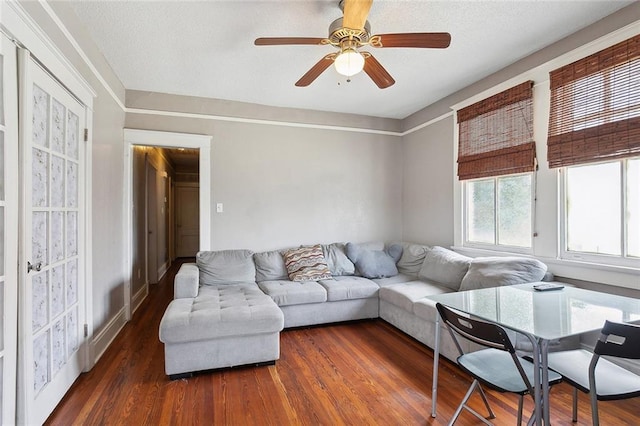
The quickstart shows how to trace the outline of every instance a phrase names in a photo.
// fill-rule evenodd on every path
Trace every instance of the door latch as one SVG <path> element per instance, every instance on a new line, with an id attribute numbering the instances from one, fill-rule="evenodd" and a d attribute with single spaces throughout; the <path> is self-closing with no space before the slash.
<path id="1" fill-rule="evenodd" d="M 39 262 L 35 264 L 30 263 L 32 262 L 27 262 L 27 273 L 34 271 L 38 272 L 41 271 L 42 267 L 42 262 Z"/>

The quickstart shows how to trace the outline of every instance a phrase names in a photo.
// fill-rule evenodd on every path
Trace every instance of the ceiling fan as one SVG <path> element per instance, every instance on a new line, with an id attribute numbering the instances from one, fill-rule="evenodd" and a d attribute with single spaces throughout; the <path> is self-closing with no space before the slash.
<path id="1" fill-rule="evenodd" d="M 339 5 L 343 12 L 343 17 L 336 20 L 330 25 L 328 38 L 297 37 L 267 37 L 257 38 L 254 43 L 258 46 L 273 45 L 330 45 L 336 47 L 340 52 L 327 54 L 294 84 L 299 87 L 305 87 L 309 85 L 333 63 L 337 72 L 349 78 L 363 70 L 374 82 L 381 89 L 389 87 L 396 82 L 393 78 L 371 53 L 360 50 L 368 46 L 376 48 L 405 47 L 418 48 L 445 48 L 449 46 L 451 39 L 450 34 L 445 32 L 425 33 L 403 33 L 371 35 L 370 25 L 367 19 L 373 0 L 340 0 Z"/>

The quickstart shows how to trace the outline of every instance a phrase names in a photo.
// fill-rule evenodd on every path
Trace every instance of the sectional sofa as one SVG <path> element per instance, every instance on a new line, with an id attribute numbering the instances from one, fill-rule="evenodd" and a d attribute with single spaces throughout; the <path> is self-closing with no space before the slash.
<path id="1" fill-rule="evenodd" d="M 173 379 L 198 371 L 248 364 L 274 363 L 279 357 L 279 331 L 288 328 L 379 317 L 428 346 L 434 348 L 436 308 L 427 296 L 443 293 L 553 279 L 543 262 L 527 257 L 492 257 L 470 258 L 445 248 L 409 243 L 386 244 L 379 242 L 364 244 L 339 243 L 303 247 L 299 249 L 254 253 L 248 250 L 232 250 L 198 253 L 195 264 L 182 264 L 174 283 L 174 300 L 169 304 L 161 322 L 159 334 L 165 349 L 165 371 Z M 454 361 L 458 354 L 447 333 L 441 333 L 441 354 Z M 292 276 L 292 268 L 300 267 L 312 275 Z"/>

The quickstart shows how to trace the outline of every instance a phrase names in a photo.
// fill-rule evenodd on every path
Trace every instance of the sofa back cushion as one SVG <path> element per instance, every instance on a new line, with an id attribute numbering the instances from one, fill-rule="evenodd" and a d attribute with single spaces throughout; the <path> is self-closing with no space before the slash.
<path id="1" fill-rule="evenodd" d="M 253 252 L 249 250 L 224 250 L 220 251 L 202 251 L 197 253 L 196 258 L 196 263 L 199 269 L 199 280 L 201 285 L 222 285 L 248 283 L 255 283 L 256 277 L 256 273 L 253 258 Z"/>
<path id="2" fill-rule="evenodd" d="M 442 285 L 455 291 L 459 290 L 463 278 L 468 270 L 471 258 L 439 246 L 434 246 L 426 255 L 418 276 L 422 279 Z"/>
<path id="3" fill-rule="evenodd" d="M 287 250 L 283 256 L 289 279 L 292 281 L 302 282 L 303 281 L 317 281 L 323 279 L 328 279 L 332 277 L 324 257 L 320 244 L 311 246 L 302 246 L 297 249 Z"/>
<path id="4" fill-rule="evenodd" d="M 397 268 L 400 273 L 413 276 L 417 276 L 425 259 L 426 255 L 429 250 L 428 246 L 411 243 L 401 243 L 403 247 L 403 252 L 401 257 L 397 264 Z"/>
<path id="5" fill-rule="evenodd" d="M 333 276 L 355 275 L 355 265 L 347 256 L 345 250 L 345 243 L 333 243 L 328 245 L 322 245 L 322 248 L 324 256 L 330 271 Z"/>
<path id="6" fill-rule="evenodd" d="M 537 259 L 521 257 L 480 257 L 472 260 L 470 264 L 469 269 L 462 281 L 460 291 L 482 288 L 494 287 L 524 283 L 541 281 L 544 277 L 548 267 Z"/>
<path id="7" fill-rule="evenodd" d="M 288 280 L 288 275 L 283 256 L 283 252 L 279 251 L 267 251 L 269 252 L 256 253 L 253 255 L 256 269 L 256 281 L 259 282 L 265 281 Z"/>
<path id="8" fill-rule="evenodd" d="M 356 244 L 347 243 L 346 248 L 346 252 L 348 257 L 355 265 L 359 274 L 369 279 L 391 277 L 397 275 L 398 271 L 396 265 L 397 261 L 401 258 L 403 249 L 401 245 L 397 244 L 392 244 L 383 250 L 378 250 L 368 249 Z"/>

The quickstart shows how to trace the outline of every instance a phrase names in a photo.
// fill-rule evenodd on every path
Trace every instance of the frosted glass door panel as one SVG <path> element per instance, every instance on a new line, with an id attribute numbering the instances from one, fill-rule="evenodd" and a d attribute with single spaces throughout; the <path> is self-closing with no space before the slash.
<path id="1" fill-rule="evenodd" d="M 32 264 L 32 270 L 26 274 L 25 320 L 29 323 L 30 336 L 25 345 L 25 384 L 28 395 L 26 405 L 27 417 L 25 423 L 40 423 L 44 421 L 81 371 L 83 364 L 79 348 L 83 341 L 82 328 L 84 321 L 78 317 L 78 312 L 84 312 L 83 301 L 84 288 L 83 275 L 84 261 L 81 243 L 84 217 L 83 198 L 84 146 L 79 142 L 80 128 L 85 119 L 85 109 L 60 84 L 34 62 L 29 61 L 28 73 L 32 78 L 25 83 L 30 108 L 25 133 L 31 136 L 23 148 L 26 164 L 31 169 L 25 184 L 26 199 L 32 202 L 27 207 L 24 237 L 30 250 L 26 250 L 26 260 Z"/>

